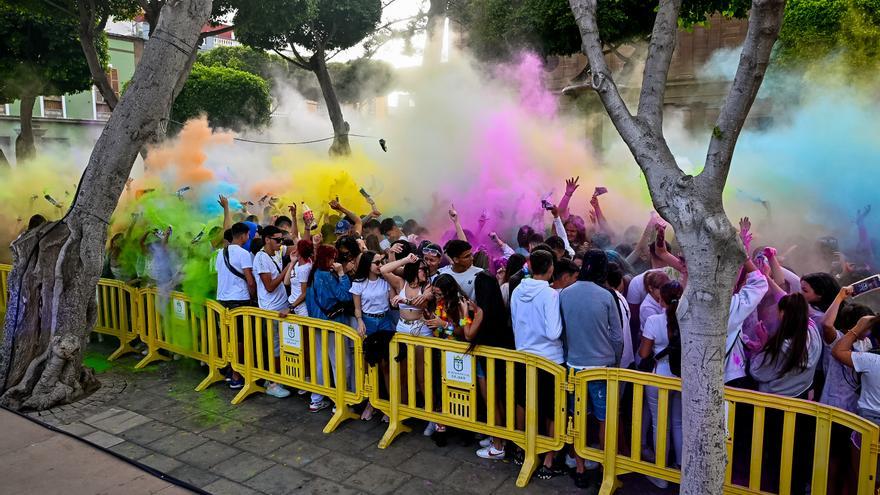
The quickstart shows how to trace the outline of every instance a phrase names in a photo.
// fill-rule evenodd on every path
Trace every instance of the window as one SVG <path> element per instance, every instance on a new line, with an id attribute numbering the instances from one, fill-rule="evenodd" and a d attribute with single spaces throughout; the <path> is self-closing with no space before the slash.
<path id="1" fill-rule="evenodd" d="M 64 118 L 64 105 L 62 100 L 62 96 L 44 96 L 43 99 L 44 103 L 43 108 L 43 117 L 48 118 Z"/>

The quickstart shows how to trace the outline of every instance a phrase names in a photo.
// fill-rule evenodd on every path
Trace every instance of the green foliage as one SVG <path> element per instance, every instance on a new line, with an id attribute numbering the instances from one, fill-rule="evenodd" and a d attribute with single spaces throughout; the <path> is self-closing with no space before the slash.
<path id="1" fill-rule="evenodd" d="M 181 122 L 205 113 L 211 126 L 238 130 L 244 127 L 260 127 L 268 124 L 271 111 L 271 102 L 268 86 L 265 80 L 254 74 L 230 68 L 215 66 L 207 66 L 195 63 L 183 89 L 175 101 L 172 110 L 172 119 Z"/>
<path id="2" fill-rule="evenodd" d="M 784 67 L 814 62 L 833 54 L 839 54 L 848 67 L 861 69 L 876 70 L 880 64 L 880 0 L 789 0 L 786 7 L 784 22 L 774 60 Z"/>
<path id="3" fill-rule="evenodd" d="M 534 50 L 543 55 L 565 55 L 581 52 L 581 40 L 579 31 L 567 0 L 463 0 L 454 3 L 450 9 L 450 15 L 463 25 L 469 37 L 468 44 L 481 58 L 492 59 L 508 57 L 512 52 L 524 49 Z M 609 44 L 616 44 L 638 38 L 644 38 L 651 32 L 656 14 L 657 2 L 646 2 L 642 0 L 605 0 L 598 2 L 597 21 L 602 41 Z M 704 22 L 708 16 L 716 12 L 721 12 L 731 17 L 745 17 L 749 4 L 748 0 L 684 0 L 679 22 L 685 27 Z"/>
<path id="4" fill-rule="evenodd" d="M 222 46 L 210 50 L 199 52 L 196 62 L 206 66 L 214 66 L 230 68 L 254 74 L 268 81 L 280 76 L 285 77 L 289 71 L 288 62 L 280 56 L 246 46 Z"/>
<path id="5" fill-rule="evenodd" d="M 334 63 L 328 64 L 328 69 L 331 75 L 339 100 L 344 103 L 356 103 L 365 99 L 386 94 L 393 81 L 393 69 L 387 62 L 361 58 L 344 63 Z"/>
<path id="6" fill-rule="evenodd" d="M 376 29 L 381 17 L 382 7 L 380 0 L 239 0 L 233 3 L 238 8 L 234 22 L 238 38 L 245 44 L 256 48 L 285 50 L 291 44 L 313 51 L 320 50 L 327 51 L 350 48 Z"/>
<path id="7" fill-rule="evenodd" d="M 67 16 L 53 15 L 5 5 L 0 5 L 0 56 L 0 101 L 12 101 L 24 95 L 58 95 L 82 91 L 91 87 L 91 76 L 77 36 L 77 19 Z M 99 56 L 106 65 L 107 56 L 106 39 L 99 46 Z"/>

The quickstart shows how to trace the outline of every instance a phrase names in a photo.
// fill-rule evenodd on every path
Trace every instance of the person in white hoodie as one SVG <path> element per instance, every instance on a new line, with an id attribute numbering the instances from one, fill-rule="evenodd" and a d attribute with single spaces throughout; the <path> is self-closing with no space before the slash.
<path id="1" fill-rule="evenodd" d="M 552 255 L 543 251 L 534 251 L 528 261 L 531 278 L 524 278 L 511 295 L 511 313 L 516 350 L 538 355 L 558 364 L 564 363 L 564 352 L 561 337 L 563 328 L 560 312 L 559 293 L 550 286 L 549 282 L 552 278 L 554 261 Z M 537 397 L 539 425 L 545 425 L 550 432 L 553 428 L 553 412 L 555 408 L 555 390 L 552 376 L 539 372 L 537 379 Z M 517 366 L 515 376 L 516 416 L 517 428 L 524 428 L 526 395 L 525 384 L 525 367 Z M 543 464 L 535 474 L 541 479 L 548 479 L 561 473 L 553 469 L 554 452 L 547 452 Z"/>

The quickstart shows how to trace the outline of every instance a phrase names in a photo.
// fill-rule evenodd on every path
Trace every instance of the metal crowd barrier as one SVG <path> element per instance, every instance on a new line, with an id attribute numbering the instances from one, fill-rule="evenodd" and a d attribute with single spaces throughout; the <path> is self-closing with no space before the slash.
<path id="1" fill-rule="evenodd" d="M 567 375 L 563 367 L 531 354 L 481 346 L 471 350 L 465 343 L 395 333 L 389 347 L 387 396 L 383 372 L 376 366 L 366 367 L 361 339 L 354 329 L 338 323 L 292 315 L 282 319 L 275 313 L 254 308 L 227 310 L 214 300 L 195 305 L 186 295 L 174 292 L 164 298 L 155 288 L 135 289 L 117 281 L 101 279 L 97 289 L 98 321 L 94 331 L 119 338 L 120 344 L 110 359 L 134 350 L 131 345 L 137 337 L 148 346 L 147 355 L 135 366 L 139 369 L 154 361 L 170 359 L 161 350 L 203 361 L 209 368 L 208 376 L 196 387 L 200 391 L 223 378 L 219 371 L 229 364 L 245 378 L 245 386 L 232 401 L 236 405 L 250 394 L 265 390 L 256 383 L 262 379 L 327 396 L 337 407 L 324 432 L 331 433 L 346 419 L 357 417 L 349 407 L 368 398 L 373 406 L 389 415 L 390 423 L 378 446 L 386 449 L 399 434 L 410 430 L 402 422 L 415 418 L 509 440 L 527 452 L 516 485 L 525 487 L 538 464 L 537 455 L 573 444 L 577 455 L 603 464 L 602 494 L 614 493 L 618 475 L 635 472 L 679 483 L 682 473 L 668 461 L 668 408 L 672 394 L 680 393 L 680 379 L 615 368 L 595 368 Z M 724 492 L 734 494 L 789 493 L 794 487 L 794 476 L 808 476 L 812 495 L 839 492 L 838 487 L 828 487 L 833 436 L 851 435 L 852 443 L 839 462 L 848 467 L 850 449 L 857 457 L 857 494 L 873 494 L 880 442 L 880 427 L 851 413 L 812 402 L 729 388 L 724 392 L 727 403 L 728 460 Z M 589 416 L 588 383 L 597 381 L 607 383 L 604 449 L 588 443 L 596 437 Z M 656 387 L 658 399 L 657 435 L 648 441 L 642 436 L 643 409 L 647 387 Z M 539 374 L 545 374 L 542 383 L 552 382 L 552 432 L 539 429 Z M 525 421 L 517 427 L 515 391 L 525 387 Z M 6 309 L 8 265 L 0 265 L 0 311 Z M 642 459 L 642 445 L 654 444 L 654 460 Z M 485 400 L 480 400 L 480 374 L 485 376 Z M 570 419 L 567 414 L 568 393 L 574 394 Z M 616 391 L 629 387 L 628 400 Z"/>
<path id="2" fill-rule="evenodd" d="M 12 266 L 7 264 L 0 264 L 0 323 L 3 323 L 8 305 L 8 278 L 12 268 Z"/>
<path id="3" fill-rule="evenodd" d="M 386 411 L 390 419 L 388 428 L 379 444 L 380 448 L 387 448 L 397 435 L 410 429 L 401 423 L 408 418 L 415 418 L 510 440 L 525 450 L 525 458 L 516 486 L 525 487 L 538 464 L 538 454 L 561 449 L 565 445 L 566 421 L 566 409 L 565 368 L 535 355 L 502 349 L 480 346 L 467 353 L 469 344 L 434 338 L 419 337 L 397 333 L 392 340 L 389 355 L 389 398 L 386 402 L 378 393 L 376 372 L 371 379 L 370 401 L 376 408 L 388 407 Z M 538 372 L 545 373 L 552 379 L 554 404 L 550 408 L 552 412 L 553 430 L 548 432 L 539 428 L 538 405 Z M 483 418 L 478 413 L 478 362 L 481 369 L 485 370 L 486 406 Z M 525 420 L 522 427 L 516 427 L 516 388 L 525 389 Z M 417 361 L 423 361 L 423 401 L 417 401 Z M 402 399 L 402 386 L 406 384 L 406 399 Z M 439 372 L 440 380 L 435 384 L 435 370 Z M 405 369 L 400 365 L 405 362 Z"/>
<path id="4" fill-rule="evenodd" d="M 362 402 L 366 396 L 364 382 L 365 375 L 362 340 L 356 331 L 350 327 L 335 322 L 292 315 L 281 319 L 277 313 L 253 308 L 239 308 L 228 312 L 230 343 L 228 353 L 233 369 L 241 373 L 246 383 L 231 403 L 237 404 L 252 393 L 265 391 L 256 382 L 261 379 L 327 396 L 336 406 L 332 417 L 323 430 L 326 434 L 334 431 L 344 420 L 357 418 L 349 406 Z"/>
<path id="5" fill-rule="evenodd" d="M 880 429 L 873 423 L 848 412 L 814 402 L 726 387 L 725 396 L 727 404 L 727 464 L 724 492 L 734 494 L 790 493 L 793 488 L 793 475 L 812 472 L 809 481 L 812 495 L 839 493 L 839 488 L 828 486 L 832 426 L 837 425 L 845 436 L 853 431 L 861 446 L 858 452 L 858 495 L 874 494 L 878 452 L 880 448 Z M 667 458 L 670 396 L 681 391 L 681 379 L 617 368 L 595 368 L 569 376 L 574 388 L 575 402 L 572 436 L 576 453 L 581 457 L 602 463 L 604 470 L 601 494 L 613 493 L 618 475 L 635 472 L 677 483 L 681 483 L 681 471 L 676 467 L 672 467 Z M 606 381 L 608 390 L 604 450 L 589 446 L 587 385 L 595 381 Z M 656 387 L 658 396 L 656 440 L 654 444 L 655 460 L 642 460 L 642 431 L 643 411 L 646 387 Z M 795 446 L 795 423 L 810 433 L 813 420 L 816 428 L 811 444 Z M 619 391 L 622 384 L 632 388 L 631 409 L 622 409 Z M 739 479 L 734 479 L 734 463 L 746 460 L 748 466 L 741 466 Z M 621 437 L 629 440 L 628 452 L 621 452 L 618 442 Z M 735 456 L 734 442 L 741 443 L 745 455 Z M 737 414 L 749 414 L 751 421 L 736 423 Z M 796 456 L 813 464 L 811 468 L 795 464 Z M 762 467 L 773 464 L 779 472 L 762 473 Z M 632 418 L 629 430 L 622 428 L 621 419 Z M 775 456 L 765 450 L 765 445 L 779 447 Z M 849 453 L 841 460 L 843 466 L 850 466 Z M 767 427 L 771 414 L 777 420 Z"/>
<path id="6" fill-rule="evenodd" d="M 139 316 L 138 290 L 127 285 L 120 281 L 101 279 L 96 289 L 97 315 L 94 332 L 112 336 L 119 340 L 119 347 L 107 359 L 112 361 L 125 354 L 137 352 L 132 343 L 139 338 L 138 329 Z"/>

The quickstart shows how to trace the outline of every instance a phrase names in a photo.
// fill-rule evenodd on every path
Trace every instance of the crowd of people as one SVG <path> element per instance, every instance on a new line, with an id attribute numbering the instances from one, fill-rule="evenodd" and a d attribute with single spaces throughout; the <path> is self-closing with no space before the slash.
<path id="1" fill-rule="evenodd" d="M 688 279 L 687 262 L 667 239 L 667 225 L 654 214 L 639 235 L 635 227 L 617 233 L 601 209 L 600 196 L 608 191 L 597 187 L 584 218 L 570 211 L 569 204 L 578 189 L 578 178 L 566 180 L 565 193 L 558 205 L 543 202 L 551 225 L 522 225 L 512 247 L 496 232 L 482 233 L 483 217 L 474 231 L 464 229 L 455 209 L 448 210 L 455 237 L 441 244 L 425 238 L 426 230 L 414 220 L 384 218 L 369 197 L 371 212 L 361 217 L 335 200 L 328 203 L 335 214 L 320 220 L 291 204 L 286 215 L 274 215 L 270 206 L 260 215 L 231 211 L 228 200 L 221 196 L 225 225 L 212 242 L 217 280 L 216 299 L 227 308 L 254 306 L 284 315 L 293 314 L 350 324 L 365 339 L 382 332 L 400 332 L 425 338 L 444 338 L 531 353 L 576 370 L 598 367 L 624 367 L 669 376 L 680 376 L 681 340 L 678 320 Z M 867 207 L 857 218 L 858 245 L 844 252 L 831 237 L 796 249 L 809 250 L 824 266 L 817 272 L 796 274 L 787 261 L 798 255 L 795 250 L 755 244 L 749 219 L 741 219 L 739 233 L 749 255 L 732 292 L 724 359 L 725 384 L 795 398 L 812 400 L 851 411 L 880 425 L 880 355 L 872 352 L 880 335 L 880 323 L 874 315 L 878 307 L 852 298 L 852 284 L 878 269 L 864 223 Z M 599 466 L 566 451 L 546 453 L 535 475 L 544 480 L 570 471 L 577 487 L 597 487 Z M 169 262 L 157 263 L 155 258 L 176 259 L 166 248 L 171 229 L 144 235 L 145 276 L 160 284 L 173 276 L 156 273 L 168 269 Z M 833 431 L 832 476 L 845 493 L 852 489 L 849 432 Z M 682 430 L 680 393 L 669 395 L 670 466 L 681 464 Z M 658 417 L 658 390 L 648 386 L 642 433 L 643 458 L 651 458 Z M 604 440 L 607 388 L 603 382 L 589 383 L 589 412 L 600 429 L 599 442 Z M 522 460 L 522 452 L 499 438 L 484 438 L 476 455 L 483 458 Z M 551 428 L 554 387 L 539 374 L 537 392 L 542 425 Z M 516 376 L 517 423 L 524 421 L 524 377 Z M 121 278 L 115 236 L 108 251 L 108 273 Z M 316 412 L 332 405 L 322 395 L 312 394 L 308 410 Z M 269 383 L 265 393 L 282 399 L 292 393 L 280 384 Z M 436 437 L 447 433 L 444 425 L 431 423 L 424 433 Z M 424 383 L 421 354 L 415 356 L 419 391 Z M 477 360 L 477 374 L 485 401 L 485 370 Z M 228 387 L 241 388 L 242 377 L 232 372 Z M 377 411 L 367 403 L 361 417 L 369 420 Z M 667 486 L 664 480 L 649 478 L 656 486 Z"/>

